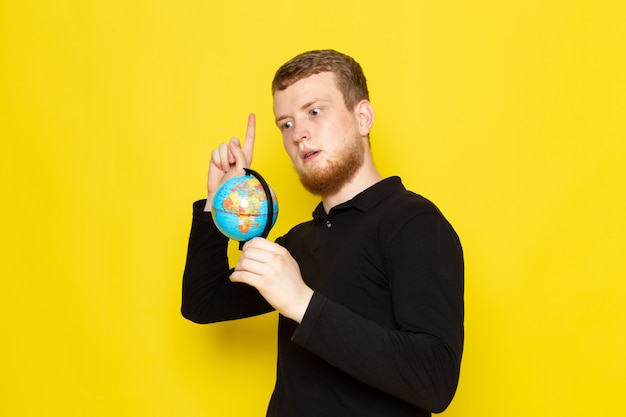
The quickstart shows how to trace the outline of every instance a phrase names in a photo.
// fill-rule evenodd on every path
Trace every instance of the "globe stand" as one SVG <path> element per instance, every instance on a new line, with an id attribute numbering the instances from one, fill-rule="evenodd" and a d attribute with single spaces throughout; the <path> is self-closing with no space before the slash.
<path id="1" fill-rule="evenodd" d="M 260 237 L 266 238 L 271 230 L 274 218 L 274 207 L 273 200 L 270 189 L 267 183 L 261 175 L 257 172 L 253 170 L 248 168 L 244 168 L 246 175 L 251 175 L 255 177 L 259 182 L 263 188 L 266 196 L 266 200 L 268 204 L 268 215 L 266 219 L 266 223 L 263 231 Z M 245 241 L 239 241 L 239 250 L 242 250 L 245 243 Z"/>

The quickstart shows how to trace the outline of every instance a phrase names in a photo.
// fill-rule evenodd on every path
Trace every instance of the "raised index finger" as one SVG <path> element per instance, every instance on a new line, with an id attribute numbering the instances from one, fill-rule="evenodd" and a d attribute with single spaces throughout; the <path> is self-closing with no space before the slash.
<path id="1" fill-rule="evenodd" d="M 251 165 L 253 153 L 255 137 L 256 126 L 256 122 L 255 113 L 249 114 L 247 127 L 244 145 L 243 146 L 243 150 L 249 167 Z"/>

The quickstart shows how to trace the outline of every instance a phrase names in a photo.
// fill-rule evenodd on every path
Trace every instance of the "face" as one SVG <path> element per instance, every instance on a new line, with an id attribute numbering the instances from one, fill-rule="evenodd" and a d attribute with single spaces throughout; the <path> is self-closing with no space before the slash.
<path id="1" fill-rule="evenodd" d="M 276 123 L 282 134 L 283 144 L 304 187 L 314 194 L 325 196 L 334 194 L 352 179 L 362 165 L 367 147 L 367 137 L 359 127 L 359 114 L 356 108 L 352 111 L 346 108 L 341 92 L 336 88 L 335 75 L 331 72 L 322 72 L 296 82 L 284 90 L 277 91 L 274 95 L 274 113 L 276 117 Z"/>

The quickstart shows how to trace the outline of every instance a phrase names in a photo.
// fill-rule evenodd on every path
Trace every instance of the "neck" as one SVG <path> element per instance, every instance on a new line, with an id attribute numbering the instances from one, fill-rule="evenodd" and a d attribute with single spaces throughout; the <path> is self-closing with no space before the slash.
<path id="1" fill-rule="evenodd" d="M 382 177 L 375 166 L 372 160 L 368 156 L 365 160 L 363 165 L 357 172 L 352 180 L 348 182 L 337 192 L 331 195 L 326 195 L 322 196 L 322 204 L 326 213 L 329 213 L 332 208 L 338 205 L 350 200 L 360 193 L 382 180 Z"/>

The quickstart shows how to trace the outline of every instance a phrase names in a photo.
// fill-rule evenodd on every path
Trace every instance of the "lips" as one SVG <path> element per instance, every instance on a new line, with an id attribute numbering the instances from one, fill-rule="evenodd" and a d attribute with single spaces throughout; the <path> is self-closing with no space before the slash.
<path id="1" fill-rule="evenodd" d="M 302 160 L 306 161 L 313 157 L 319 153 L 319 151 L 309 150 L 305 150 L 300 153 Z"/>

